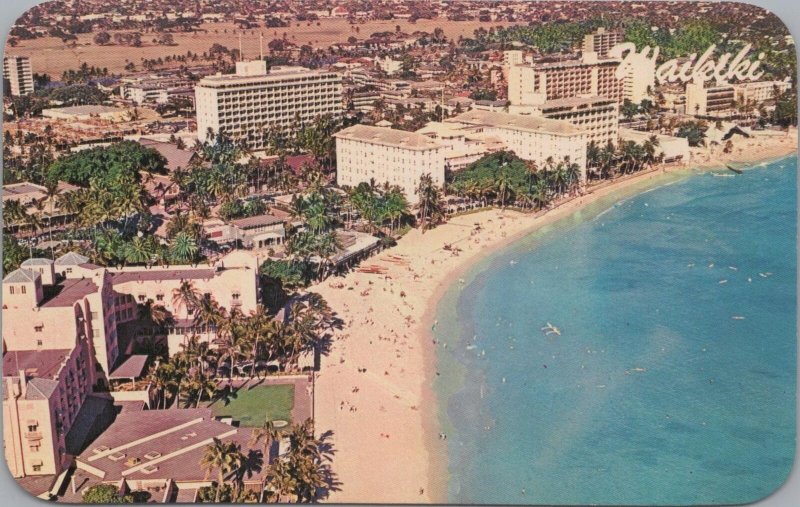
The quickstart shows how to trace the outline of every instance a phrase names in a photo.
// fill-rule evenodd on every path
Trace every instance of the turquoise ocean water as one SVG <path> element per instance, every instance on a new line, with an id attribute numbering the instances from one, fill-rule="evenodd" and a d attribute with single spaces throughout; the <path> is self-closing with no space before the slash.
<path id="1" fill-rule="evenodd" d="M 783 483 L 792 466 L 795 447 L 796 305 L 796 157 L 752 168 L 734 177 L 715 177 L 708 173 L 695 173 L 634 196 L 612 198 L 516 243 L 477 266 L 441 300 L 434 336 L 448 347 L 438 347 L 439 376 L 435 382 L 449 457 L 449 501 L 463 503 L 617 504 L 710 504 L 751 502 L 768 495 Z M 546 336 L 541 328 L 551 322 L 562 334 Z"/>

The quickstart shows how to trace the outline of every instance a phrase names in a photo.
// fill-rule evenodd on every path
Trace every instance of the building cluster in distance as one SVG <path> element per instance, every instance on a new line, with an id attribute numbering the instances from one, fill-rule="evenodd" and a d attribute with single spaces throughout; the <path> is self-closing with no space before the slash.
<path id="1" fill-rule="evenodd" d="M 655 62 L 626 67 L 611 49 L 627 39 L 623 26 L 591 24 L 618 11 L 621 17 L 659 20 L 668 33 L 693 13 L 753 20 L 763 34 L 770 20 L 739 4 L 685 6 L 659 3 L 593 2 L 342 1 L 250 2 L 226 2 L 157 0 L 152 8 L 133 0 L 107 5 L 95 0 L 42 5 L 15 24 L 3 63 L 6 156 L 26 178 L 4 181 L 4 232 L 31 254 L 3 277 L 3 418 L 5 453 L 11 473 L 42 496 L 77 502 L 88 485 L 114 484 L 121 493 L 148 489 L 159 502 L 192 501 L 213 481 L 198 465 L 204 448 L 218 439 L 230 440 L 249 450 L 252 433 L 204 407 L 157 410 L 153 386 L 144 379 L 155 357 L 134 352 L 142 344 L 141 313 L 156 304 L 171 316 L 163 325 L 167 360 L 198 339 L 212 349 L 224 348 L 215 329 L 177 296 L 188 286 L 226 311 L 256 314 L 281 291 L 264 283 L 263 264 L 301 257 L 314 262 L 321 277 L 327 269 L 346 269 L 388 243 L 343 205 L 337 208 L 332 251 L 297 254 L 286 248 L 293 236 L 325 227 L 303 219 L 301 194 L 309 188 L 324 188 L 326 198 L 341 203 L 362 183 L 379 193 L 398 187 L 409 206 L 407 216 L 420 217 L 420 182 L 427 177 L 449 199 L 447 181 L 494 153 L 511 152 L 537 175 L 562 162 L 576 167 L 578 189 L 601 177 L 596 153 L 626 144 L 650 145 L 663 163 L 686 164 L 702 151 L 683 130 L 699 129 L 721 146 L 734 135 L 771 134 L 779 98 L 795 85 L 774 75 L 755 81 L 658 83 Z M 162 247 L 176 238 L 171 228 L 190 216 L 197 221 L 197 252 L 209 262 L 153 262 L 149 259 L 103 266 L 76 252 L 58 249 L 97 242 L 97 224 L 71 236 L 83 226 L 69 198 L 94 189 L 32 175 L 24 169 L 49 156 L 53 161 L 94 148 L 107 148 L 126 141 L 154 150 L 165 162 L 163 173 L 137 168 L 148 206 L 123 216 L 148 215 L 154 227 L 135 236 L 137 246 L 152 235 Z M 90 62 L 71 73 L 41 75 L 48 63 L 25 43 L 42 37 L 61 37 L 69 49 L 91 45 L 98 45 L 130 55 L 164 35 L 163 58 L 131 57 L 124 71 L 96 69 Z M 213 196 L 233 184 L 227 180 L 191 181 L 191 176 L 213 165 L 213 142 L 228 137 L 241 149 L 242 160 L 219 162 L 247 169 L 241 193 L 226 201 Z M 526 38 L 493 38 L 502 25 L 528 29 L 571 20 L 591 26 L 573 44 L 546 51 Z M 319 27 L 346 26 L 338 41 L 303 44 L 301 32 Z M 206 51 L 179 47 L 197 33 L 220 41 Z M 242 52 L 242 38 L 259 39 L 271 33 L 260 57 Z M 450 29 L 469 22 L 475 33 L 465 35 L 427 26 L 438 22 Z M 261 495 L 266 474 L 258 471 L 244 481 Z M 284 324 L 291 312 L 285 309 L 270 317 Z M 202 186 L 208 193 L 201 199 L 185 190 Z M 57 95 L 66 89 L 81 95 L 65 99 Z M 313 131 L 323 119 L 332 130 Z M 129 41 L 131 31 L 146 40 Z M 238 367 L 231 358 L 228 374 Z"/>

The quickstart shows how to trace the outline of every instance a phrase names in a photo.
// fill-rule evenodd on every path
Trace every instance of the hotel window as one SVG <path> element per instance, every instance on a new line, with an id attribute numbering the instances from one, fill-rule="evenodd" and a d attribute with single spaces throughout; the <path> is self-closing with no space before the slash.
<path id="1" fill-rule="evenodd" d="M 162 294 L 157 294 L 156 296 L 156 300 L 159 301 L 163 301 L 164 297 L 164 295 Z"/>
<path id="2" fill-rule="evenodd" d="M 146 296 L 143 294 L 139 294 L 138 297 L 139 302 L 144 302 L 146 300 Z"/>
<path id="3" fill-rule="evenodd" d="M 36 442 L 38 443 L 31 443 L 29 446 L 30 451 L 33 452 L 38 452 L 40 449 L 40 443 Z"/>
<path id="4" fill-rule="evenodd" d="M 25 287 L 24 285 L 20 287 L 21 291 L 21 294 L 26 294 L 26 285 Z"/>
<path id="5" fill-rule="evenodd" d="M 39 463 L 32 465 L 33 472 L 40 472 L 42 468 L 42 464 L 40 463 Z"/>
<path id="6" fill-rule="evenodd" d="M 65 271 L 66 273 L 70 274 L 72 273 L 72 269 L 71 267 L 67 267 Z"/>
<path id="7" fill-rule="evenodd" d="M 31 432 L 36 432 L 38 428 L 38 423 L 34 422 L 29 422 L 28 425 L 28 431 Z"/>
<path id="8" fill-rule="evenodd" d="M 38 324 L 34 326 L 34 331 L 38 333 L 43 331 L 43 324 Z"/>
<path id="9" fill-rule="evenodd" d="M 43 345 L 43 341 L 41 339 L 37 339 L 37 346 L 41 347 Z"/>

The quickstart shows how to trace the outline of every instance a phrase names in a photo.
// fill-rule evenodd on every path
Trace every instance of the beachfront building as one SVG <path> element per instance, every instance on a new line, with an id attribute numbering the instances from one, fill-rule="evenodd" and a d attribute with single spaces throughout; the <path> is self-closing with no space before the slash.
<path id="1" fill-rule="evenodd" d="M 29 57 L 8 55 L 4 57 L 3 68 L 3 79 L 7 82 L 3 84 L 9 86 L 8 90 L 12 96 L 19 96 L 26 95 L 34 91 L 33 76 L 31 64 Z"/>
<path id="2" fill-rule="evenodd" d="M 529 64 L 525 63 L 511 66 L 508 81 L 508 99 L 510 103 L 509 111 L 513 113 L 524 113 L 532 107 L 550 100 L 583 96 L 600 96 L 622 102 L 623 98 L 623 82 L 615 75 L 620 62 L 616 60 L 601 60 L 586 58 L 579 60 Z"/>
<path id="3" fill-rule="evenodd" d="M 728 117 L 733 111 L 735 96 L 735 90 L 733 85 L 727 84 L 716 84 L 697 82 L 693 81 L 686 84 L 686 114 L 710 117 Z"/>
<path id="4" fill-rule="evenodd" d="M 539 167 L 543 166 L 549 158 L 559 162 L 566 157 L 581 167 L 582 178 L 585 178 L 587 138 L 587 131 L 566 121 L 528 115 L 517 115 L 505 113 L 473 110 L 445 120 L 446 123 L 472 127 L 478 132 L 497 138 L 505 145 L 505 149 L 512 151 L 522 159 L 535 162 Z"/>
<path id="5" fill-rule="evenodd" d="M 654 136 L 658 141 L 655 152 L 656 156 L 661 156 L 666 163 L 673 163 L 688 162 L 690 158 L 691 153 L 687 138 L 653 133 L 624 128 L 619 128 L 619 139 L 622 141 L 632 141 L 638 144 L 642 144 Z"/>
<path id="6" fill-rule="evenodd" d="M 245 251 L 233 251 L 211 266 L 155 266 L 148 268 L 141 265 L 108 270 L 115 300 L 115 315 L 121 326 L 120 333 L 135 340 L 139 306 L 148 304 L 161 305 L 172 318 L 165 332 L 170 356 L 181 351 L 181 347 L 193 333 L 215 346 L 214 340 L 214 328 L 198 326 L 195 321 L 193 310 L 180 298 L 176 298 L 175 294 L 185 281 L 189 283 L 198 297 L 213 297 L 218 304 L 229 311 L 236 308 L 245 314 L 256 310 L 259 302 L 258 260 Z"/>
<path id="7" fill-rule="evenodd" d="M 744 82 L 732 85 L 735 93 L 735 101 L 738 103 L 748 103 L 759 104 L 773 100 L 776 96 L 785 92 L 791 88 L 791 81 L 753 81 L 751 82 Z"/>
<path id="8" fill-rule="evenodd" d="M 624 35 L 621 31 L 613 30 L 607 30 L 603 27 L 599 27 L 593 32 L 585 35 L 582 48 L 583 53 L 596 53 L 597 57 L 602 58 L 606 58 L 611 48 L 624 41 Z"/>
<path id="9" fill-rule="evenodd" d="M 567 121 L 579 128 L 586 131 L 588 141 L 602 146 L 610 142 L 616 142 L 618 136 L 619 114 L 619 103 L 611 99 L 596 96 L 587 98 L 578 97 L 559 99 L 547 101 L 540 105 L 531 107 L 532 114 L 552 119 Z"/>
<path id="10" fill-rule="evenodd" d="M 418 201 L 416 189 L 422 176 L 430 173 L 434 183 L 441 186 L 444 182 L 445 160 L 445 146 L 422 134 L 393 129 L 358 124 L 335 133 L 337 158 L 337 185 L 354 187 L 361 183 L 368 183 L 373 179 L 378 185 L 387 182 L 391 185 L 397 185 L 403 190 L 409 202 L 413 204 Z"/>
<path id="11" fill-rule="evenodd" d="M 75 459 L 75 471 L 70 480 L 64 501 L 80 502 L 83 493 L 92 486 L 98 484 L 113 484 L 124 494 L 139 492 L 149 494 L 150 501 L 164 503 L 195 503 L 199 488 L 211 486 L 217 479 L 217 473 L 211 475 L 199 465 L 207 448 L 215 439 L 238 444 L 246 456 L 256 453 L 263 461 L 260 466 L 251 468 L 243 478 L 243 488 L 256 492 L 259 501 L 263 500 L 264 482 L 274 451 L 261 457 L 261 451 L 251 449 L 252 430 L 216 420 L 210 408 L 134 411 L 120 413 L 111 425 Z"/>
<path id="12" fill-rule="evenodd" d="M 267 71 L 266 61 L 236 62 L 236 73 L 228 75 L 219 74 L 203 78 L 195 88 L 198 134 L 199 141 L 205 141 L 209 129 L 215 133 L 223 131 L 234 138 L 243 140 L 251 150 L 264 149 L 268 143 L 265 134 L 268 127 L 276 126 L 288 129 L 294 125 L 308 123 L 323 115 L 341 116 L 343 108 L 342 83 L 341 76 L 334 72 L 307 69 L 302 67 L 275 67 Z"/>
<path id="13" fill-rule="evenodd" d="M 446 169 L 453 172 L 460 171 L 489 153 L 504 150 L 506 147 L 502 140 L 495 136 L 481 132 L 480 128 L 473 126 L 447 122 L 430 122 L 415 132 L 426 136 L 438 142 L 444 146 L 444 159 Z"/>

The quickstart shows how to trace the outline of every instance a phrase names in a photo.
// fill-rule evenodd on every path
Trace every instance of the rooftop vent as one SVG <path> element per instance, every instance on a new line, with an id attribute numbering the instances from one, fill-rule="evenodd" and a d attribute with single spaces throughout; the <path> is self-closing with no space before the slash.
<path id="1" fill-rule="evenodd" d="M 161 453 L 156 451 L 150 451 L 144 455 L 145 458 L 149 460 L 157 459 L 157 458 L 161 457 Z"/>
<path id="2" fill-rule="evenodd" d="M 112 454 L 111 454 L 107 457 L 111 460 L 116 462 L 121 460 L 127 456 L 123 453 L 121 452 L 117 452 Z"/>

